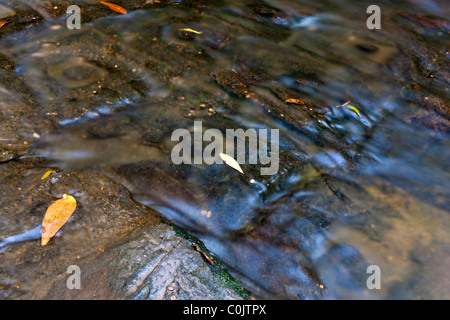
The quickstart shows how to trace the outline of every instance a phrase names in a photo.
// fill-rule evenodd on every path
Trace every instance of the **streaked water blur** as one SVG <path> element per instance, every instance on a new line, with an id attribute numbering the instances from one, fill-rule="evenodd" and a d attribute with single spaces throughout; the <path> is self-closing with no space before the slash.
<path id="1" fill-rule="evenodd" d="M 65 29 L 65 16 L 55 18 L 42 14 L 46 22 L 39 28 L 17 32 L 1 39 L 1 52 L 16 62 L 16 69 L 36 95 L 45 115 L 57 120 L 61 131 L 42 137 L 33 157 L 44 157 L 49 167 L 75 170 L 89 168 L 103 172 L 127 187 L 138 201 L 153 208 L 201 239 L 207 247 L 254 296 L 264 298 L 299 299 L 391 299 L 450 298 L 448 274 L 450 241 L 449 198 L 449 114 L 439 110 L 448 105 L 448 70 L 449 12 L 443 1 L 385 1 L 380 5 L 382 12 L 382 30 L 370 31 L 365 26 L 369 1 L 256 1 L 219 1 L 200 9 L 171 5 L 89 20 L 79 31 Z M 174 165 L 170 159 L 171 133 L 178 128 L 192 129 L 194 120 L 201 120 L 205 129 L 265 128 L 280 129 L 280 170 L 273 177 L 260 176 L 260 165 L 243 165 L 244 176 L 225 165 Z M 379 265 L 382 277 L 381 290 L 369 290 L 366 285 L 369 265 Z M 22 1 L 39 12 L 45 12 L 45 1 Z M 422 21 L 420 15 L 436 15 L 443 20 Z M 199 30 L 202 34 L 179 33 L 183 27 Z M 359 110 L 360 114 L 342 105 L 348 101 Z M 302 100 L 299 104 L 285 103 L 289 98 Z M 201 212 L 211 211 L 210 218 Z"/>

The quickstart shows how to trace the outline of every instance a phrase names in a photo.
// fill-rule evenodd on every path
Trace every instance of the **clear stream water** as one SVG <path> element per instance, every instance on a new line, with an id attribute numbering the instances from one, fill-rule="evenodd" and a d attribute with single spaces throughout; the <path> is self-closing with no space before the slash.
<path id="1" fill-rule="evenodd" d="M 3 6 L 18 6 L 36 13 L 38 26 L 6 33 L 0 40 L 0 52 L 14 62 L 14 71 L 25 79 L 43 109 L 42 114 L 55 120 L 61 129 L 58 133 L 41 136 L 30 157 L 41 157 L 52 168 L 76 170 L 90 168 L 104 173 L 127 187 L 138 201 L 154 209 L 202 240 L 214 256 L 256 297 L 290 299 L 393 299 L 450 298 L 450 235 L 449 202 L 450 183 L 449 114 L 449 6 L 445 1 L 385 1 L 378 3 L 381 9 L 381 30 L 368 30 L 366 8 L 373 3 L 369 1 L 325 1 L 243 1 L 129 1 L 115 2 L 129 9 L 128 15 L 116 14 L 92 1 L 71 1 L 82 8 L 83 23 L 80 31 L 65 28 L 67 2 L 25 1 L 2 1 Z M 244 175 L 225 165 L 174 165 L 170 157 L 172 132 L 179 127 L 193 131 L 193 120 L 203 121 L 203 129 L 278 129 L 280 133 L 280 169 L 274 176 L 260 176 L 261 164 L 243 164 Z M 377 265 L 381 272 L 381 289 L 369 291 L 367 267 Z M 342 104 L 347 102 L 358 109 L 359 114 Z M 202 33 L 179 31 L 189 27 Z"/>

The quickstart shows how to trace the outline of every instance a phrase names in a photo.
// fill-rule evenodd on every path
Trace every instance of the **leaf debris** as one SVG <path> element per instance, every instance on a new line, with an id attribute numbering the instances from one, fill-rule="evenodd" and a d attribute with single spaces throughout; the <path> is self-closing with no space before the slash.
<path id="1" fill-rule="evenodd" d="M 48 170 L 41 178 L 41 180 L 44 180 L 53 173 L 57 172 L 53 170 Z"/>
<path id="2" fill-rule="evenodd" d="M 237 161 L 229 155 L 222 153 L 219 154 L 220 157 L 225 163 L 226 164 L 231 167 L 243 174 L 245 174 L 244 173 L 241 168 Z"/>
<path id="3" fill-rule="evenodd" d="M 123 14 L 127 14 L 127 10 L 120 6 L 112 3 L 101 1 L 100 2 L 100 3 L 108 7 L 112 10 L 119 13 Z"/>
<path id="4" fill-rule="evenodd" d="M 202 34 L 202 32 L 201 31 L 197 31 L 193 29 L 189 28 L 180 28 L 179 31 L 183 31 L 190 32 L 197 34 Z"/>
<path id="5" fill-rule="evenodd" d="M 70 195 L 64 194 L 62 199 L 57 200 L 52 204 L 48 208 L 46 212 L 42 223 L 41 240 L 41 245 L 45 246 L 50 240 L 68 220 L 76 209 L 77 203 L 74 197 Z"/>

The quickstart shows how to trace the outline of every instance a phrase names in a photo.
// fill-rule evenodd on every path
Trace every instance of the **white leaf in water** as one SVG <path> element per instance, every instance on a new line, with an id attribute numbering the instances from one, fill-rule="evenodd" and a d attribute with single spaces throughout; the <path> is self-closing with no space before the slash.
<path id="1" fill-rule="evenodd" d="M 243 174 L 245 174 L 244 173 L 241 168 L 237 161 L 233 158 L 226 154 L 222 153 L 220 153 L 220 156 L 223 161 L 229 166 L 233 168 Z"/>

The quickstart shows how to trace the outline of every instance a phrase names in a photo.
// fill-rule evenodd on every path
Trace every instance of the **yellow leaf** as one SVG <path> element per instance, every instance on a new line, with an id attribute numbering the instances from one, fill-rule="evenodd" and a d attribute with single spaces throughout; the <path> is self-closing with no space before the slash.
<path id="1" fill-rule="evenodd" d="M 360 111 L 355 107 L 351 105 L 349 105 L 346 107 L 353 111 L 360 117 L 361 115 L 360 116 Z"/>
<path id="2" fill-rule="evenodd" d="M 182 28 L 178 30 L 183 31 L 190 32 L 198 34 L 202 34 L 202 32 L 194 30 L 195 29 L 187 28 Z"/>
<path id="3" fill-rule="evenodd" d="M 4 21 L 0 22 L 0 28 L 4 26 L 4 25 L 8 23 L 9 22 L 5 22 Z"/>
<path id="4" fill-rule="evenodd" d="M 77 204 L 75 199 L 73 196 L 64 194 L 63 199 L 59 199 L 49 206 L 44 217 L 42 225 L 41 241 L 41 245 L 45 246 L 61 227 L 65 224 L 72 214 L 76 208 Z"/>
<path id="5" fill-rule="evenodd" d="M 239 165 L 235 159 L 226 154 L 222 153 L 219 154 L 222 160 L 229 166 L 233 168 L 243 174 L 245 174 L 244 173 Z"/>
<path id="6" fill-rule="evenodd" d="M 56 172 L 57 171 L 51 170 L 47 171 L 41 178 L 41 180 L 42 180 L 46 179 L 49 175 Z"/>
<path id="7" fill-rule="evenodd" d="M 127 10 L 120 6 L 112 3 L 100 1 L 100 3 L 108 7 L 112 10 L 119 13 L 123 14 L 127 14 Z"/>

